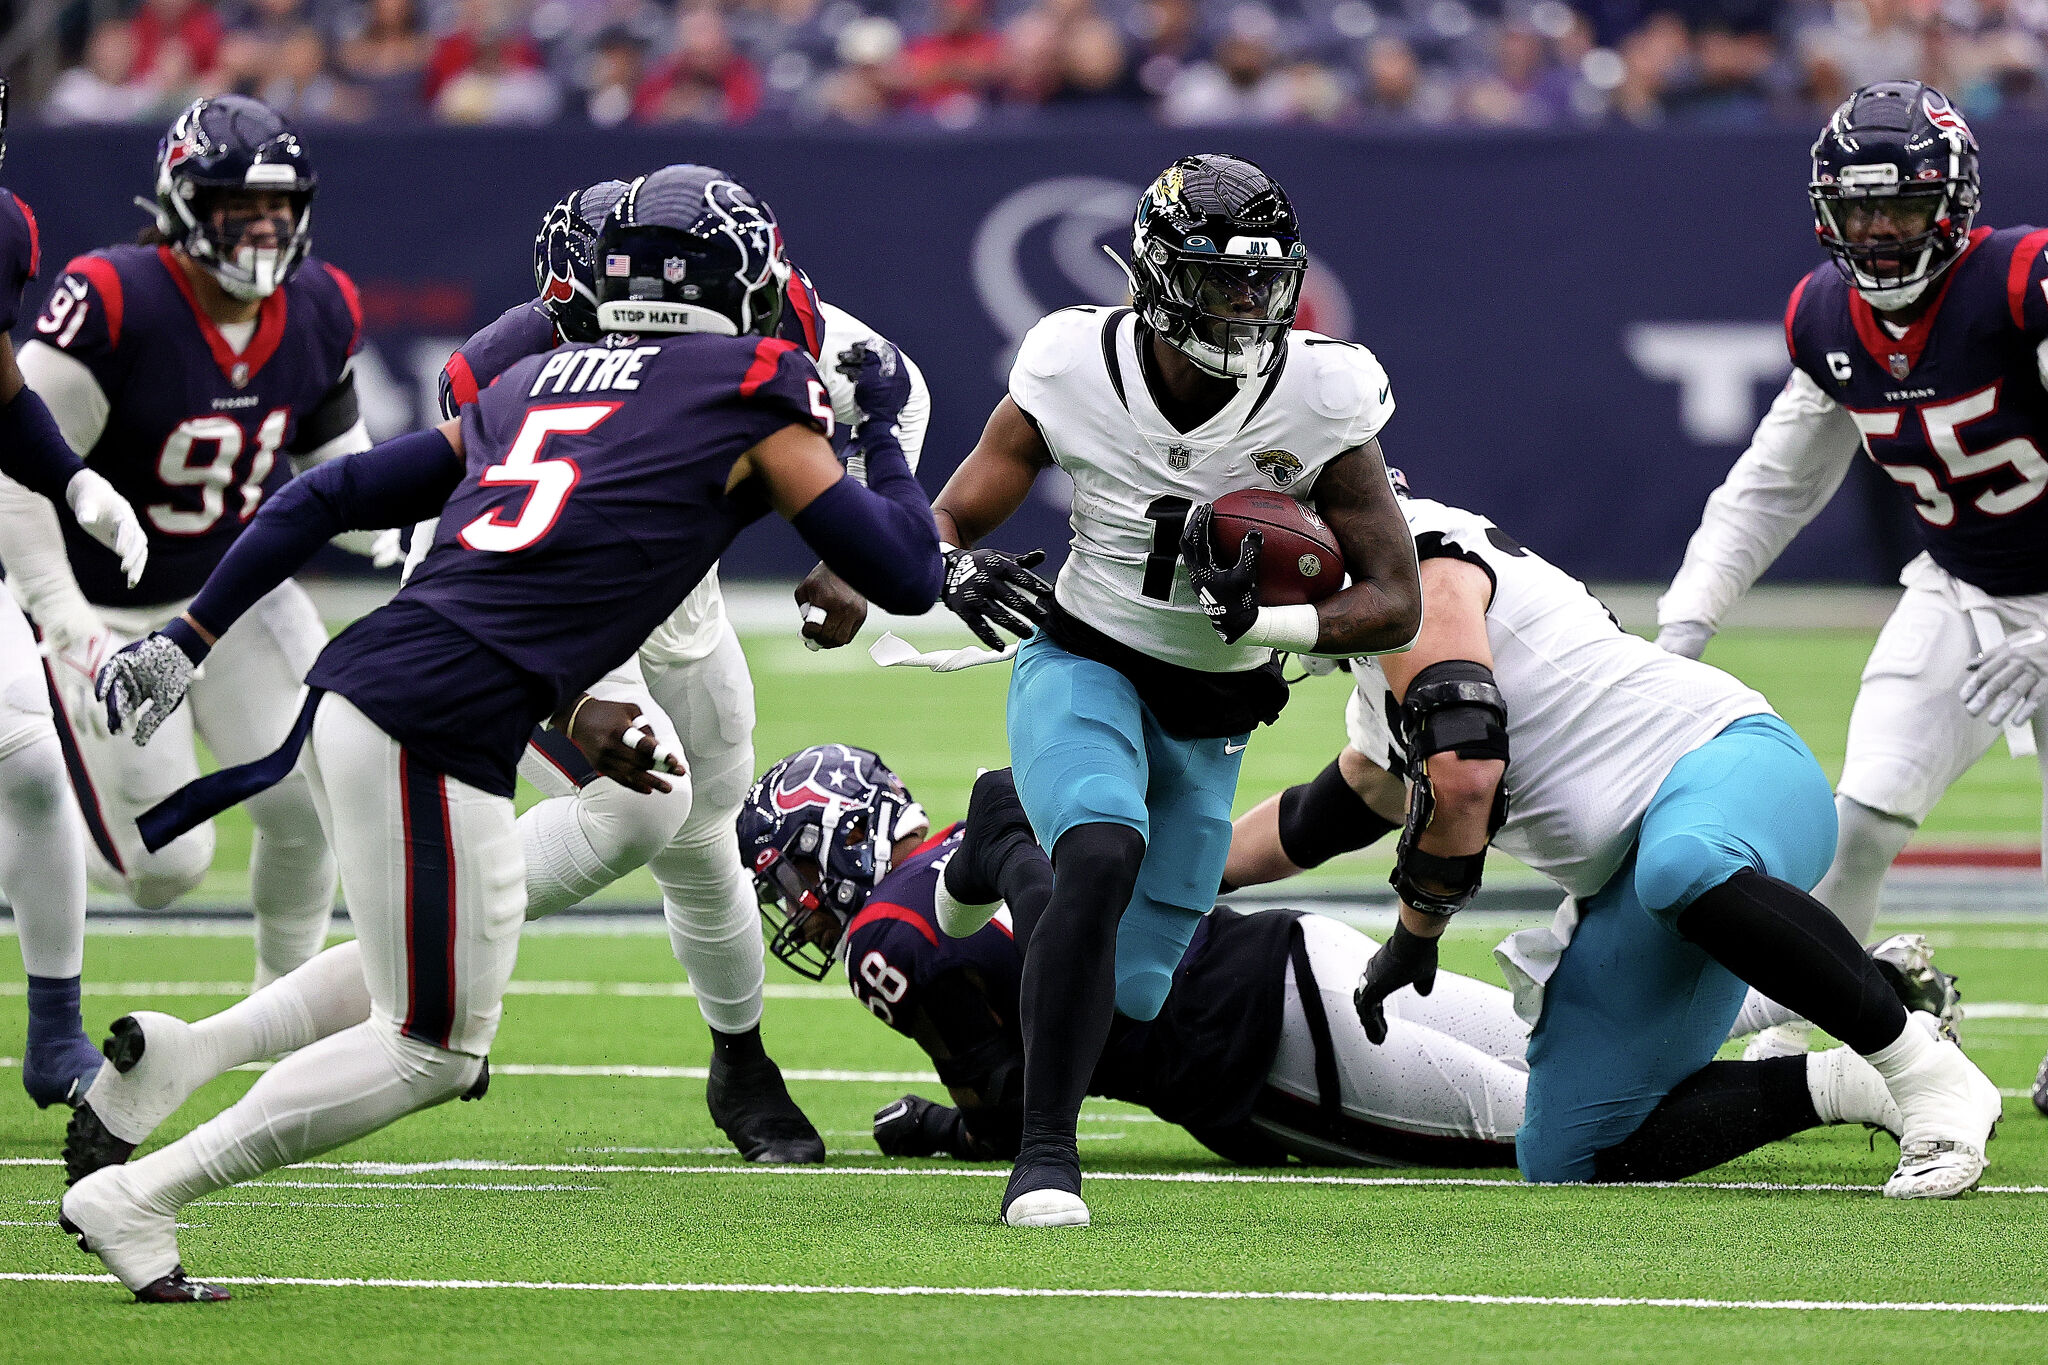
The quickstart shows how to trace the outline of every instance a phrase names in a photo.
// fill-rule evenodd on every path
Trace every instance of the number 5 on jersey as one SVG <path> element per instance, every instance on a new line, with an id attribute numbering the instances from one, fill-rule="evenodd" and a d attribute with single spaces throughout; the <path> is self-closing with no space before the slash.
<path id="1" fill-rule="evenodd" d="M 458 542 L 467 549 L 504 554 L 529 548 L 546 536 L 554 526 L 580 478 L 580 469 L 573 459 L 541 459 L 541 452 L 550 436 L 587 434 L 622 406 L 618 402 L 541 406 L 530 410 L 502 462 L 483 471 L 478 480 L 482 486 L 524 486 L 530 490 L 515 519 L 506 520 L 500 507 L 471 521 L 458 535 Z"/>

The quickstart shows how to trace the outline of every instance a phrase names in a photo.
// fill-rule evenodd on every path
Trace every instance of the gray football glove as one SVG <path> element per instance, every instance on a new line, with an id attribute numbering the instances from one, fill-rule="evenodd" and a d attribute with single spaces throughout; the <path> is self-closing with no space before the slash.
<path id="1" fill-rule="evenodd" d="M 137 746 L 144 745 L 184 700 L 196 668 L 182 649 L 169 637 L 159 632 L 118 650 L 100 670 L 95 681 L 95 696 L 105 704 L 108 732 L 117 735 L 130 728 Z"/>

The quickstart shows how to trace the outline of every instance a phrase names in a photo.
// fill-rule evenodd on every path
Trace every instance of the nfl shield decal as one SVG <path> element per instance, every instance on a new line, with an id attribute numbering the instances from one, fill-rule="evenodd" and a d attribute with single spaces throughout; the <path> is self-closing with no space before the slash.
<path id="1" fill-rule="evenodd" d="M 1166 456 L 1169 467 L 1176 472 L 1183 472 L 1188 469 L 1191 461 L 1191 448 L 1182 444 L 1173 444 L 1166 449 Z"/>
<path id="2" fill-rule="evenodd" d="M 686 262 L 683 258 L 671 257 L 664 260 L 663 271 L 663 277 L 666 283 L 673 284 L 681 282 L 685 278 Z"/>
<path id="3" fill-rule="evenodd" d="M 1888 366 L 1890 374 L 1896 379 L 1902 380 L 1906 378 L 1912 367 L 1912 362 L 1906 354 L 1893 351 L 1888 358 Z"/>

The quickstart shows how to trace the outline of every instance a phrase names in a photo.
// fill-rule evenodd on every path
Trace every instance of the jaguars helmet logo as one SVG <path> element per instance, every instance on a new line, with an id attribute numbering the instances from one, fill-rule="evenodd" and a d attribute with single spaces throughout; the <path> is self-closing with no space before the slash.
<path id="1" fill-rule="evenodd" d="M 1249 457 L 1254 467 L 1273 481 L 1276 486 L 1283 489 L 1291 485 L 1302 473 L 1303 467 L 1298 457 L 1283 449 L 1273 449 L 1255 453 Z"/>

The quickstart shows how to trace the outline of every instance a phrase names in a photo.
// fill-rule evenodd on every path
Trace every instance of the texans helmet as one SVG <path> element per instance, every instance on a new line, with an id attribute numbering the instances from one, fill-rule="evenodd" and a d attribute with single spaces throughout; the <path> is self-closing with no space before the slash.
<path id="1" fill-rule="evenodd" d="M 534 280 L 540 307 L 553 320 L 562 339 L 569 342 L 593 342 L 599 339 L 596 252 L 604 220 L 629 187 L 623 180 L 605 180 L 569 194 L 549 211 L 536 235 L 534 249 Z"/>
<path id="2" fill-rule="evenodd" d="M 605 219 L 599 242 L 598 322 L 604 332 L 709 334 L 774 336 L 784 304 L 789 268 L 772 211 L 743 186 L 719 169 L 678 163 L 634 180 Z"/>
<path id="3" fill-rule="evenodd" d="M 895 841 L 928 827 L 928 818 L 899 778 L 870 750 L 830 743 L 801 750 L 774 764 L 749 792 L 736 823 L 741 856 L 754 877 L 763 917 L 772 931 L 769 949 L 777 958 L 813 980 L 822 980 L 832 968 L 845 927 L 892 865 Z"/>
<path id="4" fill-rule="evenodd" d="M 1168 167 L 1141 197 L 1134 220 L 1132 259 L 1125 267 L 1137 311 L 1149 327 L 1201 369 L 1214 376 L 1240 380 L 1272 372 L 1297 314 L 1308 259 L 1295 212 L 1283 188 L 1253 162 L 1228 155 L 1205 154 L 1181 158 Z"/>
<path id="5" fill-rule="evenodd" d="M 1847 280 L 1875 309 L 1896 310 L 1909 306 L 1959 257 L 1966 246 L 1980 198 L 1978 146 L 1965 120 L 1942 93 L 1918 81 L 1885 81 L 1859 89 L 1835 111 L 1812 148 L 1812 173 L 1809 188 L 1818 239 Z M 1877 219 L 1889 220 L 1893 235 L 1877 235 Z"/>
<path id="6" fill-rule="evenodd" d="M 310 250 L 310 215 L 319 181 L 297 134 L 268 105 L 247 96 L 226 94 L 197 100 L 180 113 L 160 141 L 157 154 L 154 210 L 160 234 L 206 269 L 232 297 L 247 300 L 266 298 L 289 279 Z M 239 247 L 240 239 L 257 214 L 235 213 L 214 222 L 221 196 L 238 191 L 281 192 L 290 199 L 292 230 L 278 247 Z"/>

